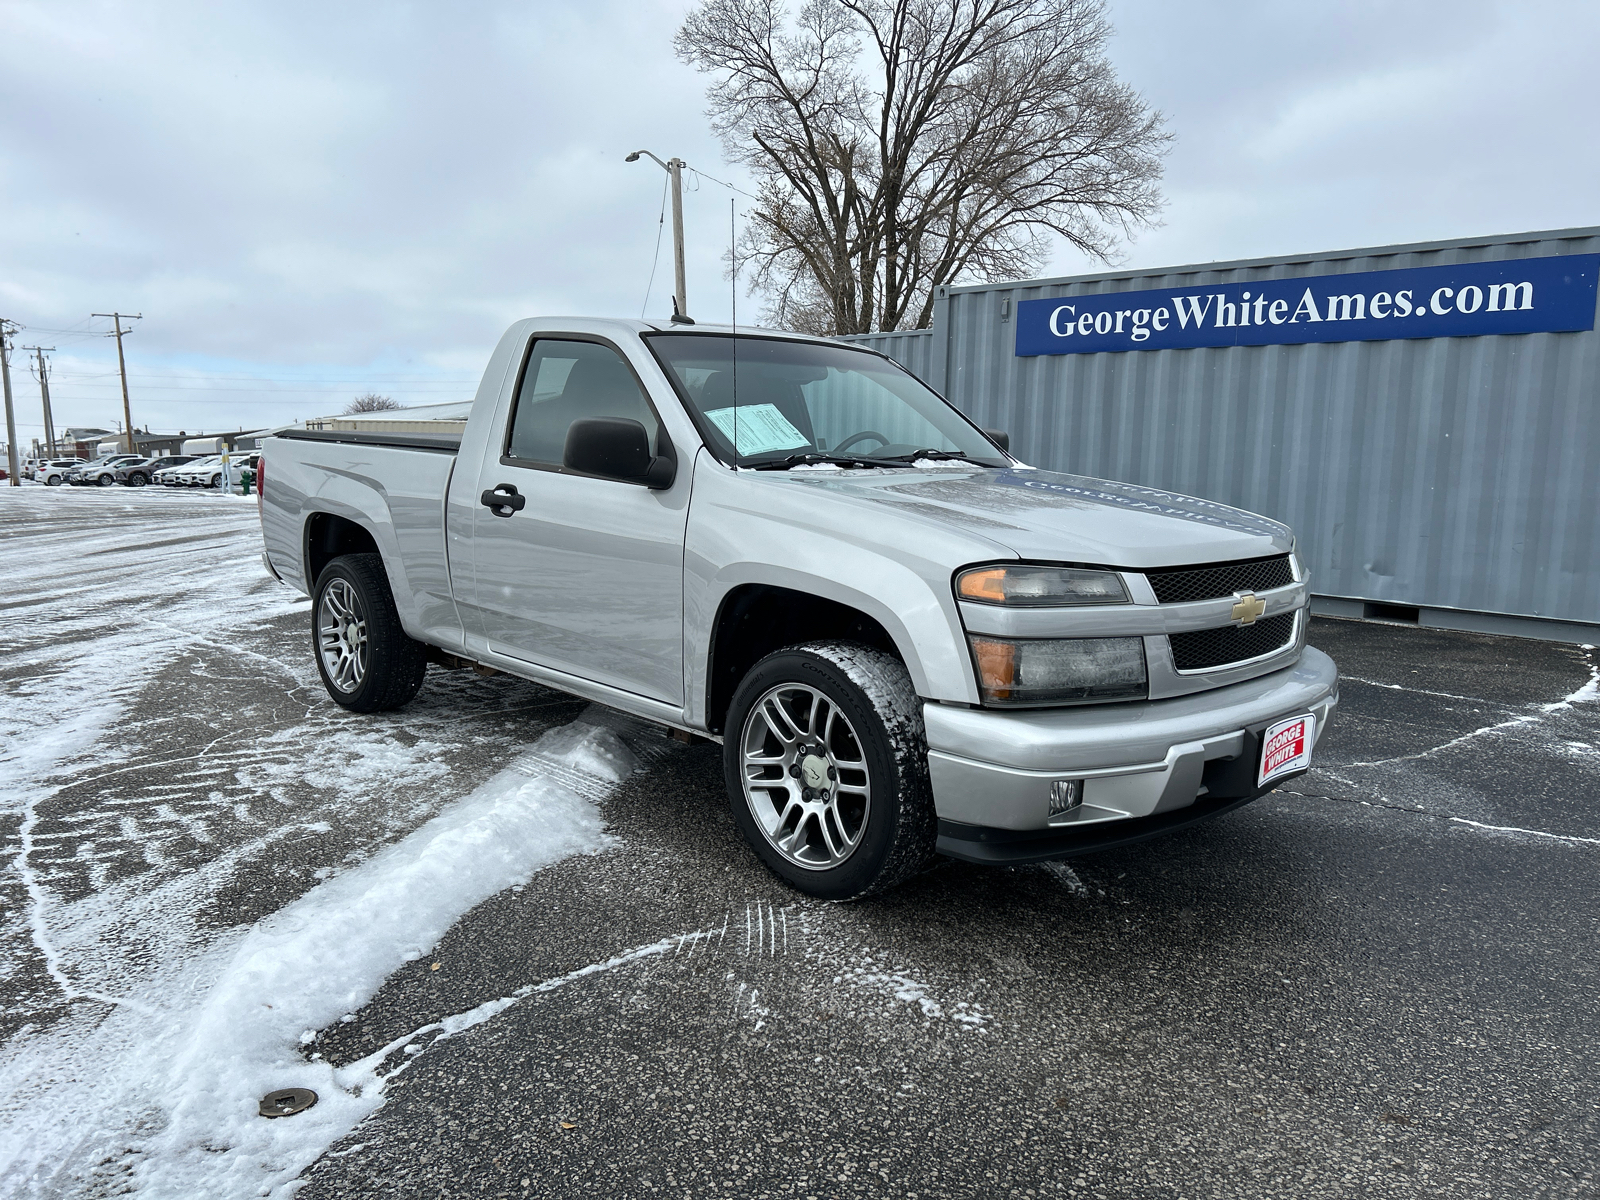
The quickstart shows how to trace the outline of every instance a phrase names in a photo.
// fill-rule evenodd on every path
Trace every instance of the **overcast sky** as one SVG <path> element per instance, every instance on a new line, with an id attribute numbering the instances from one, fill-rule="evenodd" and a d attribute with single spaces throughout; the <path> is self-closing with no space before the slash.
<path id="1" fill-rule="evenodd" d="M 480 367 L 503 327 L 523 315 L 638 315 L 646 301 L 665 175 L 647 160 L 625 165 L 626 152 L 647 147 L 738 185 L 703 117 L 705 78 L 678 63 L 670 45 L 687 0 L 433 4 L 0 2 L 0 315 L 27 325 L 17 343 L 57 346 L 52 391 L 57 428 L 121 420 L 114 345 L 90 312 L 143 312 L 128 343 L 135 423 L 159 430 L 245 428 L 327 414 L 369 389 L 411 404 L 470 397 Z M 1167 161 L 1165 224 L 1125 248 L 1127 265 L 1156 266 L 1597 223 L 1600 158 L 1594 151 L 1591 88 L 1600 6 L 1591 3 L 1114 0 L 1112 58 L 1123 78 L 1165 113 L 1176 143 Z M 690 312 L 726 321 L 731 287 L 721 274 L 734 192 L 693 176 L 687 206 Z M 42 433 L 36 385 L 19 353 L 13 369 L 21 443 Z M 663 246 L 647 311 L 670 311 L 670 248 Z M 1064 251 L 1041 274 L 1101 269 Z M 760 301 L 740 296 L 741 318 L 756 316 Z"/>

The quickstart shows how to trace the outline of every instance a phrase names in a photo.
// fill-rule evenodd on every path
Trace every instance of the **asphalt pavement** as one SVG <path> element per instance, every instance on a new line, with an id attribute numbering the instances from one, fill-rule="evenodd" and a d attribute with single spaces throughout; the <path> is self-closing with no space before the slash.
<path id="1" fill-rule="evenodd" d="M 1058 864 L 999 870 L 944 861 L 891 895 L 841 906 L 815 902 L 783 886 L 737 838 L 714 745 L 632 744 L 649 766 L 599 800 L 615 841 L 607 852 L 565 859 L 475 907 L 356 1012 L 309 1038 L 305 1052 L 344 1065 L 396 1045 L 385 1104 L 307 1170 L 300 1200 L 365 1196 L 1184 1197 L 1577 1197 L 1600 1191 L 1600 982 L 1595 951 L 1600 908 L 1600 705 L 1591 698 L 1600 651 L 1553 643 L 1317 618 L 1310 638 L 1341 665 L 1342 705 L 1309 773 L 1235 813 L 1159 840 Z M 142 591 L 44 585 L 7 595 L 8 696 L 57 695 L 89 710 L 110 691 L 125 706 L 101 724 L 51 725 L 50 785 L 6 815 L 5 1026 L 12 1045 L 97 1019 L 98 996 L 170 946 L 253 922 L 412 829 L 584 705 L 524 681 L 436 671 L 405 713 L 362 719 L 335 710 L 315 684 L 303 604 L 250 570 L 253 507 L 150 497 L 135 539 L 106 532 L 105 498 L 67 497 L 69 516 L 0 509 L 11 545 L 78 545 L 109 580 L 143 563 Z M 186 910 L 176 930 L 124 906 L 121 926 L 73 919 L 130 884 Z M 112 1194 L 127 1172 L 106 1163 L 49 1179 L 38 1194 Z M 215 607 L 182 608 L 211 537 L 230 574 Z M 448 1037 L 410 1032 L 514 995 L 495 1015 Z M 134 684 L 95 673 L 94 663 L 135 650 L 147 660 Z"/>
<path id="2" fill-rule="evenodd" d="M 612 798 L 604 812 L 623 844 L 605 858 L 571 861 L 472 912 L 425 963 L 392 978 L 356 1021 L 330 1031 L 321 1049 L 335 1058 L 358 1058 L 422 1021 L 678 932 L 707 932 L 688 948 L 517 1003 L 474 1035 L 430 1046 L 377 1115 L 313 1169 L 303 1200 L 364 1195 L 1094 1196 L 1099 1197 L 1381 1196 L 1520 1197 L 1594 1194 L 1600 1134 L 1596 868 L 1600 858 L 1600 748 L 1594 704 L 1544 710 L 1590 681 L 1597 656 L 1573 646 L 1318 619 L 1311 635 L 1344 669 L 1343 705 L 1311 773 L 1247 808 L 1186 833 L 1062 865 L 998 870 L 947 862 L 888 897 L 845 906 L 810 902 L 770 878 L 735 837 L 713 746 L 677 754 Z"/>

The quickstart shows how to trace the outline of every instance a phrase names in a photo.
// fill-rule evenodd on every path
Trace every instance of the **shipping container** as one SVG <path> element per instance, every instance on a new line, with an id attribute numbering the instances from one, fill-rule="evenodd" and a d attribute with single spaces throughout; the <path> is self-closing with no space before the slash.
<path id="1" fill-rule="evenodd" d="M 1119 480 L 1213 499 L 1281 519 L 1295 527 L 1320 611 L 1588 642 L 1600 641 L 1600 336 L 1593 327 L 1600 229 L 1588 228 L 940 289 L 932 329 L 850 337 L 890 356 L 947 396 L 980 425 L 1009 431 L 1014 454 L 1040 468 Z"/>

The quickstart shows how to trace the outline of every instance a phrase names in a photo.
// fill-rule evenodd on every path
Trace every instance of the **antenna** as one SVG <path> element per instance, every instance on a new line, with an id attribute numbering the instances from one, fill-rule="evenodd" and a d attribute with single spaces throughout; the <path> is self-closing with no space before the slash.
<path id="1" fill-rule="evenodd" d="M 732 356 L 732 390 L 733 394 L 735 469 L 737 469 L 739 453 L 738 431 L 737 358 L 737 267 L 734 200 L 730 196 L 730 271 L 732 283 L 731 290 L 731 322 L 732 336 L 730 340 Z"/>

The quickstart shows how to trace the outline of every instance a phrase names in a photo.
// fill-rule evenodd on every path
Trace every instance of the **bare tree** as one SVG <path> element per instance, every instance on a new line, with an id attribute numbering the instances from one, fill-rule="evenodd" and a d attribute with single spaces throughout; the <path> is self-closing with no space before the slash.
<path id="1" fill-rule="evenodd" d="M 354 414 L 396 410 L 402 408 L 401 404 L 389 397 L 369 392 L 357 397 L 342 411 L 346 414 Z"/>
<path id="2" fill-rule="evenodd" d="M 1024 277 L 1047 259 L 1053 233 L 1099 261 L 1110 262 L 1122 238 L 1154 223 L 1162 204 L 1157 185 L 1168 140 L 1160 115 L 1117 79 L 1103 52 L 1109 34 L 1102 0 L 803 0 L 793 22 L 780 0 L 701 0 L 676 35 L 679 57 L 713 76 L 709 114 L 729 158 L 754 172 L 761 193 L 741 242 L 740 261 L 753 264 L 753 284 L 773 297 L 768 317 L 789 328 L 831 334 L 929 326 L 935 287 L 965 277 L 989 281 Z"/>

